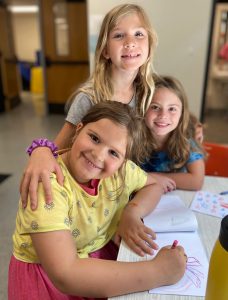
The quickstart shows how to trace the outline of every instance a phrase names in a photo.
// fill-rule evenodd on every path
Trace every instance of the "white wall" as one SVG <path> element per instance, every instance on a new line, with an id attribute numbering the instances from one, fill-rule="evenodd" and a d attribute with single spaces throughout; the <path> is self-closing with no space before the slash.
<path id="1" fill-rule="evenodd" d="M 34 13 L 28 14 L 30 13 L 12 13 L 11 15 L 13 34 L 14 38 L 15 50 L 18 60 L 22 60 L 34 62 L 36 61 L 36 57 L 35 52 L 40 49 L 40 36 L 39 30 L 38 15 Z"/>
<path id="2" fill-rule="evenodd" d="M 144 7 L 150 18 L 153 25 L 157 32 L 159 40 L 159 45 L 156 52 L 154 65 L 157 72 L 161 74 L 168 74 L 177 77 L 183 84 L 189 99 L 190 109 L 199 117 L 200 115 L 205 71 L 210 23 L 212 4 L 212 0 L 192 0 L 190 1 L 176 0 L 169 1 L 165 0 L 139 0 L 141 1 L 131 1 Z M 98 32 L 101 19 L 112 7 L 125 2 L 116 0 L 106 1 L 92 0 L 88 0 L 89 30 L 89 34 L 91 58 L 93 57 L 94 44 L 96 39 L 96 32 Z"/>

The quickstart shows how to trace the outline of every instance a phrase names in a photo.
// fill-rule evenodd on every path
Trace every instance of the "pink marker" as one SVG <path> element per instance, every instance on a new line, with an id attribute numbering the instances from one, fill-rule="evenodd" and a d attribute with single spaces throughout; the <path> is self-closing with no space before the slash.
<path id="1" fill-rule="evenodd" d="M 176 245 L 177 247 L 178 241 L 176 240 L 174 240 L 173 245 L 172 243 L 171 249 L 175 249 Z"/>

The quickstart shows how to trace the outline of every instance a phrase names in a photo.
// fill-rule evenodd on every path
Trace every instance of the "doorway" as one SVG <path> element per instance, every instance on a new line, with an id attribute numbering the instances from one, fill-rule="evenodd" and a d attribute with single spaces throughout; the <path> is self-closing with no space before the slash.
<path id="1" fill-rule="evenodd" d="M 8 7 L 15 7 L 15 5 L 21 8 L 26 4 L 27 7 L 34 7 L 38 8 L 30 13 L 21 13 L 11 12 L 14 32 L 14 37 L 21 76 L 21 91 L 26 93 L 27 89 L 31 93 L 34 104 L 39 107 L 43 106 L 44 113 L 64 113 L 64 106 L 70 96 L 80 84 L 88 78 L 89 74 L 89 63 L 87 34 L 87 4 L 85 0 L 70 0 L 52 0 L 48 1 L 42 0 L 7 0 Z"/>
<path id="2" fill-rule="evenodd" d="M 10 16 L 8 12 L 4 3 L 0 3 L 0 63 L 0 112 L 7 111 L 11 109 L 19 103 L 20 103 L 19 90 L 18 76 L 17 67 L 17 63 L 13 41 L 12 29 L 10 20 Z"/>
<path id="3" fill-rule="evenodd" d="M 49 113 L 58 113 L 64 112 L 64 107 L 68 99 L 78 86 L 88 78 L 89 74 L 88 36 L 87 23 L 87 4 L 85 0 L 52 0 L 48 1 L 44 0 L 39 0 L 41 32 L 42 38 L 42 55 L 44 71 L 45 87 L 45 97 L 47 101 L 47 105 Z"/>

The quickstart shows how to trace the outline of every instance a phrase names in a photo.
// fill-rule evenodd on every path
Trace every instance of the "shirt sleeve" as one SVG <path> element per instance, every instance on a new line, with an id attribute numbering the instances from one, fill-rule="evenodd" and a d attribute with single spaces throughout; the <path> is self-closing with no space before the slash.
<path id="1" fill-rule="evenodd" d="M 54 200 L 52 203 L 48 204 L 45 203 L 45 197 L 43 187 L 41 182 L 38 190 L 38 208 L 33 211 L 30 207 L 30 202 L 25 209 L 19 209 L 20 223 L 20 234 L 30 233 L 45 232 L 53 231 L 58 230 L 70 230 L 69 223 L 69 217 L 70 201 L 71 197 L 65 188 L 59 185 L 56 180 L 55 175 L 56 174 L 52 174 L 51 181 L 52 189 Z"/>
<path id="2" fill-rule="evenodd" d="M 192 149 L 190 153 L 189 158 L 187 162 L 187 164 L 189 164 L 195 162 L 197 160 L 204 159 L 204 157 L 203 153 L 199 152 L 201 151 L 197 152 L 198 148 L 197 144 L 191 139 L 190 141 L 191 149 Z"/>
<path id="3" fill-rule="evenodd" d="M 139 190 L 144 187 L 147 181 L 147 173 L 144 171 L 132 161 L 127 161 L 126 166 L 126 182 L 128 186 L 130 194 L 133 192 L 137 192 Z"/>
<path id="4" fill-rule="evenodd" d="M 79 93 L 75 98 L 72 103 L 69 110 L 67 115 L 66 120 L 67 121 L 75 125 L 78 124 L 92 106 L 93 104 L 89 97 L 84 93 Z"/>
<path id="5" fill-rule="evenodd" d="M 195 162 L 197 160 L 204 159 L 204 155 L 200 153 L 196 152 L 191 152 L 188 160 L 187 163 L 188 164 Z"/>

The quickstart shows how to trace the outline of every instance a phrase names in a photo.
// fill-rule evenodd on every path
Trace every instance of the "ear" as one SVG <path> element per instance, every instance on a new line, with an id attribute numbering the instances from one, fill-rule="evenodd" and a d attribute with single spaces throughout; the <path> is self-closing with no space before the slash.
<path id="1" fill-rule="evenodd" d="M 102 54 L 104 57 L 105 58 L 108 60 L 110 57 L 107 50 L 107 46 L 106 46 L 103 51 Z"/>
<path id="2" fill-rule="evenodd" d="M 76 133 L 80 131 L 82 129 L 83 125 L 83 123 L 81 122 L 77 124 L 76 127 Z"/>

